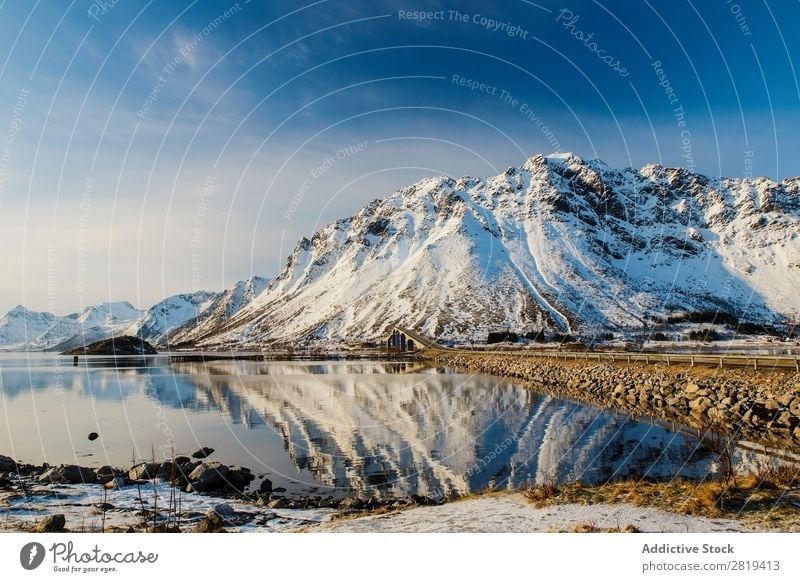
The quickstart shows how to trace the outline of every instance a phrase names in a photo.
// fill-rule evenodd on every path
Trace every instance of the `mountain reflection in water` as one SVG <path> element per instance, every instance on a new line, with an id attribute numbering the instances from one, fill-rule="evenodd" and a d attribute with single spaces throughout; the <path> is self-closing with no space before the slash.
<path id="1" fill-rule="evenodd" d="M 516 488 L 535 483 L 581 480 L 588 483 L 640 475 L 665 480 L 679 475 L 700 480 L 711 471 L 711 453 L 698 448 L 696 439 L 650 423 L 633 421 L 629 417 L 536 393 L 516 383 L 482 375 L 470 376 L 405 363 L 337 364 L 266 364 L 269 380 L 262 376 L 243 375 L 237 362 L 205 364 L 178 364 L 174 371 L 195 376 L 198 393 L 233 420 L 254 428 L 264 424 L 280 432 L 286 450 L 297 468 L 308 469 L 316 480 L 328 486 L 350 490 L 364 495 L 393 496 L 413 494 L 435 497 L 480 490 L 487 487 Z"/>
<path id="2" fill-rule="evenodd" d="M 327 494 L 398 497 L 414 494 L 437 498 L 490 488 L 517 488 L 536 483 L 580 480 L 589 483 L 628 477 L 703 479 L 712 469 L 712 456 L 694 437 L 612 412 L 536 393 L 517 383 L 485 375 L 469 375 L 413 363 L 351 362 L 278 362 L 226 361 L 173 363 L 156 359 L 143 366 L 112 368 L 88 365 L 74 368 L 62 362 L 45 365 L 4 360 L 0 375 L 5 415 L 21 415 L 35 408 L 41 445 L 27 451 L 28 461 L 41 462 L 42 453 L 49 463 L 75 462 L 75 455 L 87 457 L 96 464 L 124 464 L 131 456 L 132 443 L 138 451 L 158 450 L 165 436 L 153 428 L 155 419 L 164 417 L 179 454 L 198 444 L 209 444 L 217 449 L 217 461 L 248 466 L 294 493 L 311 490 Z M 24 450 L 27 428 L 21 422 L 0 438 L 0 453 Z M 69 435 L 103 423 L 101 430 L 102 451 L 83 441 L 72 443 Z M 71 424 L 63 429 L 64 414 Z"/>

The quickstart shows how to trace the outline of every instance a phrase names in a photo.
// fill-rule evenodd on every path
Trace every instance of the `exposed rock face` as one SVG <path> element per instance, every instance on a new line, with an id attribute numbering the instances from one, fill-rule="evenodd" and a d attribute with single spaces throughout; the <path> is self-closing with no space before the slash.
<path id="1" fill-rule="evenodd" d="M 174 295 L 166 298 L 146 310 L 140 319 L 124 331 L 125 335 L 141 337 L 157 345 L 161 345 L 169 333 L 188 322 L 195 319 L 218 302 L 222 294 L 200 290 L 192 293 Z"/>
<path id="2" fill-rule="evenodd" d="M 190 344 L 203 338 L 217 329 L 227 324 L 232 317 L 249 304 L 267 287 L 268 279 L 252 275 L 249 279 L 237 282 L 234 286 L 221 293 L 216 294 L 213 302 L 204 309 L 195 317 L 170 330 L 160 341 L 160 343 L 173 346 L 183 344 Z"/>
<path id="3" fill-rule="evenodd" d="M 130 336 L 121 336 L 102 340 L 87 345 L 79 347 L 62 352 L 62 355 L 98 355 L 121 356 L 148 355 L 153 355 L 158 353 L 155 348 L 142 338 Z"/>

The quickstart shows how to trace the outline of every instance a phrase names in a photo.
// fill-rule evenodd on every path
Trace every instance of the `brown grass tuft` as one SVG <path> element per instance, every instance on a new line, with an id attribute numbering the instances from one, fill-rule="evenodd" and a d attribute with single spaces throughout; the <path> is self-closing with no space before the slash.
<path id="1" fill-rule="evenodd" d="M 784 531 L 800 531 L 800 468 L 782 465 L 764 468 L 757 474 L 736 477 L 735 482 L 709 481 L 698 483 L 678 479 L 668 482 L 660 482 L 644 480 L 625 480 L 596 485 L 586 485 L 579 483 L 559 485 L 541 485 L 525 490 L 525 496 L 538 507 L 554 504 L 575 503 L 585 505 L 603 503 L 607 504 L 624 503 L 655 508 L 676 513 L 713 518 L 724 517 L 742 520 L 752 526 L 780 529 Z"/>
<path id="2" fill-rule="evenodd" d="M 543 503 L 558 496 L 560 490 L 554 484 L 546 483 L 527 488 L 524 492 L 525 497 L 537 504 Z"/>

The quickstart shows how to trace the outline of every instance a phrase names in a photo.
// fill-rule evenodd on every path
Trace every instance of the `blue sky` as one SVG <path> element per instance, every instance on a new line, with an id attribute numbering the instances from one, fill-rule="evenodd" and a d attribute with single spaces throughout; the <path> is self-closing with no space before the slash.
<path id="1" fill-rule="evenodd" d="M 169 294 L 201 288 L 218 290 L 252 274 L 275 275 L 298 238 L 403 185 L 427 175 L 492 175 L 539 152 L 570 151 L 617 166 L 641 166 L 652 161 L 689 167 L 709 175 L 765 175 L 776 178 L 800 175 L 798 143 L 800 93 L 795 64 L 800 62 L 799 41 L 791 25 L 800 22 L 798 2 L 657 0 L 452 2 L 356 1 L 283 2 L 20 0 L 0 1 L 0 232 L 6 276 L 0 289 L 0 310 L 19 304 L 62 314 L 99 301 L 126 299 L 143 308 Z"/>

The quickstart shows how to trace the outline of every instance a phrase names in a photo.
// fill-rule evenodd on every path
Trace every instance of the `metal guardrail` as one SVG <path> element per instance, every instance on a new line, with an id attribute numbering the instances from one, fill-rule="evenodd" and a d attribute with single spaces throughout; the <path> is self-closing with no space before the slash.
<path id="1" fill-rule="evenodd" d="M 620 352 L 553 351 L 493 350 L 457 350 L 466 353 L 475 353 L 497 355 L 514 355 L 522 357 L 534 357 L 567 360 L 590 360 L 625 363 L 643 362 L 647 364 L 664 363 L 668 365 L 677 364 L 701 365 L 723 367 L 750 367 L 754 369 L 787 368 L 800 372 L 800 356 L 766 356 L 760 355 L 660 353 Z"/>

